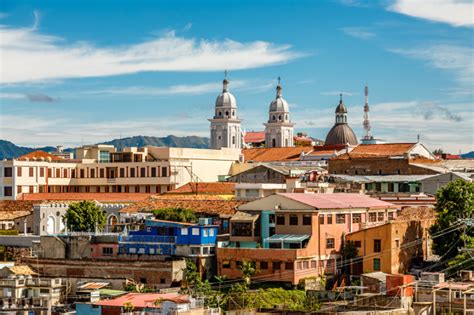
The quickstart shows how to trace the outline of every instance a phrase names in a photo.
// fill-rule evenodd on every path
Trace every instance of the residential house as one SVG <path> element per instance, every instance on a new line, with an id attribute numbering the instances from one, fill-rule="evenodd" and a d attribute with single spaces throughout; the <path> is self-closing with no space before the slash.
<path id="1" fill-rule="evenodd" d="M 396 207 L 389 203 L 358 194 L 278 193 L 237 207 L 239 211 L 231 218 L 229 242 L 219 242 L 217 253 L 217 267 L 219 275 L 232 279 L 240 277 L 239 267 L 243 261 L 254 262 L 259 273 L 255 277 L 269 281 L 284 281 L 296 284 L 304 278 L 317 276 L 325 274 L 336 274 L 339 268 L 336 263 L 343 240 L 344 235 L 371 225 L 380 225 L 396 217 Z"/>

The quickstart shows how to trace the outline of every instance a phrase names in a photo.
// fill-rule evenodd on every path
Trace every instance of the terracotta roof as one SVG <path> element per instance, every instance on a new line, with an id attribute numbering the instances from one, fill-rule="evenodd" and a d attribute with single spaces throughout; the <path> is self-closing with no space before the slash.
<path id="1" fill-rule="evenodd" d="M 26 265 L 16 265 L 18 266 L 4 267 L 7 268 L 13 273 L 17 275 L 37 275 L 37 273 L 28 266 Z"/>
<path id="2" fill-rule="evenodd" d="M 313 139 L 306 137 L 304 137 L 294 136 L 294 141 L 301 142 L 305 142 L 312 143 L 313 141 Z"/>
<path id="3" fill-rule="evenodd" d="M 242 150 L 243 155 L 246 162 L 252 161 L 255 162 L 263 162 L 282 161 L 299 160 L 301 152 L 308 153 L 314 149 L 311 147 L 280 147 L 276 148 L 251 148 Z"/>
<path id="4" fill-rule="evenodd" d="M 388 143 L 384 144 L 361 144 L 356 147 L 349 153 L 344 154 L 336 158 L 337 159 L 361 158 L 380 157 L 401 156 L 408 152 L 417 143 Z"/>
<path id="5" fill-rule="evenodd" d="M 251 131 L 253 132 L 246 132 L 244 138 L 244 142 L 247 143 L 257 143 L 264 142 L 265 140 L 265 132 L 255 132 Z"/>
<path id="6" fill-rule="evenodd" d="M 227 182 L 190 182 L 174 190 L 167 192 L 166 194 L 208 194 L 235 195 L 235 183 Z"/>
<path id="7" fill-rule="evenodd" d="M 346 145 L 344 144 L 340 144 L 336 145 L 329 145 L 317 146 L 313 147 L 313 151 L 310 152 L 309 155 L 330 155 L 334 154 L 335 151 L 340 151 L 346 148 Z"/>
<path id="8" fill-rule="evenodd" d="M 160 294 L 156 293 L 129 293 L 114 299 L 104 300 L 94 303 L 94 305 L 97 305 L 113 307 L 123 307 L 125 303 L 129 302 L 136 308 L 159 308 L 161 305 L 154 305 L 157 300 L 165 301 L 163 300 L 174 302 L 178 304 L 189 303 L 189 298 L 188 296 L 175 293 Z"/>
<path id="9" fill-rule="evenodd" d="M 277 195 L 280 195 L 318 209 L 339 209 L 362 208 L 367 208 L 371 209 L 380 208 L 396 208 L 396 205 L 364 195 L 353 193 L 329 193 L 325 194 L 321 193 L 318 194 L 314 193 L 280 193 Z"/>
<path id="10" fill-rule="evenodd" d="M 236 207 L 244 203 L 243 201 L 230 200 L 214 195 L 184 195 L 178 196 L 168 195 L 155 196 L 151 197 L 144 201 L 138 202 L 120 210 L 121 213 L 150 212 L 153 210 L 163 208 L 184 208 L 192 210 L 197 213 L 209 215 L 231 215 L 235 213 Z"/>
<path id="11" fill-rule="evenodd" d="M 31 193 L 33 194 L 27 193 L 22 195 L 22 200 L 37 201 L 41 200 L 44 201 L 74 201 L 89 200 L 93 200 L 101 202 L 135 202 L 144 200 L 154 194 L 138 193 Z"/>
<path id="12" fill-rule="evenodd" d="M 29 159 L 29 160 L 36 159 L 40 159 L 42 158 L 46 160 L 49 158 L 50 159 L 53 161 L 58 161 L 62 160 L 60 157 L 53 155 L 44 151 L 38 150 L 37 150 L 21 156 L 16 159 L 20 160 L 24 160 Z"/>
<path id="13" fill-rule="evenodd" d="M 12 220 L 31 214 L 33 207 L 34 202 L 30 201 L 12 200 L 2 200 L 0 203 L 0 220 Z"/>

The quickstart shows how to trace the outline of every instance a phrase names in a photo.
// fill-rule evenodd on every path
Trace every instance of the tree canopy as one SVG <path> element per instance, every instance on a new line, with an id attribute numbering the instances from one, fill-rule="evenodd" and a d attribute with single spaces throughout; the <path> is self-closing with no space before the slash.
<path id="1" fill-rule="evenodd" d="M 181 222 L 194 222 L 198 219 L 197 218 L 195 214 L 192 210 L 184 208 L 164 208 L 160 209 L 157 209 L 152 211 L 152 212 L 156 219 L 163 220 Z"/>
<path id="2" fill-rule="evenodd" d="M 97 229 L 101 229 L 105 226 L 106 220 L 106 214 L 95 202 L 91 201 L 83 201 L 79 202 L 70 204 L 63 219 L 69 231 L 83 232 L 88 231 L 93 232 Z"/>
<path id="3" fill-rule="evenodd" d="M 437 214 L 436 223 L 429 229 L 433 239 L 433 250 L 435 254 L 442 256 L 443 261 L 447 260 L 447 264 L 454 271 L 459 269 L 474 268 L 474 261 L 467 252 L 458 250 L 461 248 L 466 247 L 474 248 L 474 228 L 467 224 L 468 219 L 472 220 L 474 213 L 474 183 L 459 179 L 441 188 L 437 192 L 437 201 L 435 209 Z"/>

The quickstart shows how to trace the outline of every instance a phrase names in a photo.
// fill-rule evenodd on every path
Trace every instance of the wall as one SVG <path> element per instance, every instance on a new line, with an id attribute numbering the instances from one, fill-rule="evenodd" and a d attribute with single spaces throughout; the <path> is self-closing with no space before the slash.
<path id="1" fill-rule="evenodd" d="M 365 159 L 331 159 L 328 164 L 328 170 L 329 174 L 365 175 L 414 175 L 437 174 L 436 172 L 428 169 L 422 168 L 409 164 L 409 160 L 405 159 L 374 158 L 367 158 Z M 400 173 L 397 171 L 400 170 Z"/>

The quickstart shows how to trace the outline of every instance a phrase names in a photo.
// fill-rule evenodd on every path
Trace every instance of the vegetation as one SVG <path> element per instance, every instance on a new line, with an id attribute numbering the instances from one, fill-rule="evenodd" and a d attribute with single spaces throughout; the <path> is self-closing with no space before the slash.
<path id="1" fill-rule="evenodd" d="M 20 233 L 16 230 L 0 230 L 0 235 L 17 235 Z"/>
<path id="2" fill-rule="evenodd" d="M 124 312 L 133 312 L 135 308 L 134 305 L 130 302 L 125 302 L 123 306 Z"/>
<path id="3" fill-rule="evenodd" d="M 356 246 L 354 241 L 345 241 L 341 249 L 342 263 L 343 269 L 345 274 L 350 274 L 351 272 L 350 268 L 352 264 L 352 260 L 358 256 L 358 250 Z"/>
<path id="4" fill-rule="evenodd" d="M 83 201 L 76 203 L 72 203 L 67 210 L 63 220 L 67 227 L 69 231 L 84 232 L 89 231 L 91 232 L 97 229 L 101 229 L 105 226 L 106 220 L 106 215 L 96 203 L 92 201 Z"/>
<path id="5" fill-rule="evenodd" d="M 183 270 L 185 282 L 185 292 L 194 296 L 205 297 L 205 305 L 209 307 L 220 307 L 224 310 L 237 309 L 244 309 L 273 308 L 276 306 L 280 306 L 287 310 L 302 311 L 314 311 L 319 309 L 319 303 L 316 298 L 307 297 L 305 291 L 301 290 L 286 290 L 282 288 L 261 288 L 257 290 L 251 290 L 251 277 L 257 273 L 254 262 L 242 262 L 240 268 L 242 275 L 242 281 L 238 282 L 232 281 L 233 285 L 225 284 L 226 280 L 222 277 L 216 277 L 216 282 L 211 285 L 208 280 L 203 281 L 198 271 L 196 266 L 191 260 L 187 260 L 186 266 Z"/>
<path id="6" fill-rule="evenodd" d="M 163 220 L 181 222 L 194 222 L 198 219 L 197 218 L 195 214 L 192 210 L 183 208 L 164 208 L 160 209 L 154 210 L 152 212 L 156 219 Z"/>
<path id="7" fill-rule="evenodd" d="M 431 227 L 430 232 L 433 238 L 433 251 L 437 254 L 441 256 L 443 261 L 448 261 L 447 265 L 450 270 L 449 275 L 460 269 L 474 269 L 474 261 L 467 252 L 461 252 L 458 248 L 467 247 L 474 248 L 474 229 L 473 225 L 467 226 L 467 218 L 473 219 L 474 213 L 474 183 L 459 179 L 441 188 L 437 192 L 437 201 L 435 209 L 437 214 L 436 223 Z"/>

